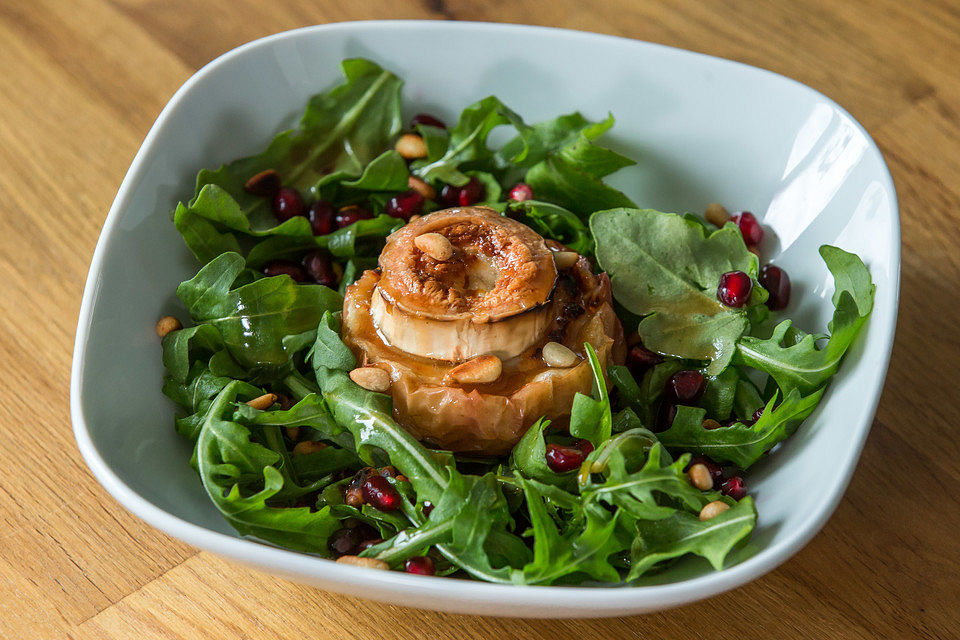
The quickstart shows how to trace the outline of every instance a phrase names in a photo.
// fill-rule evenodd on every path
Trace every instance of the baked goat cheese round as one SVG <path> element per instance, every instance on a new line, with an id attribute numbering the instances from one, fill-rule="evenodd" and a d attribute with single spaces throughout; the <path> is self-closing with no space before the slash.
<path id="1" fill-rule="evenodd" d="M 568 417 L 575 393 L 591 393 L 592 373 L 584 353 L 584 342 L 592 344 L 605 370 L 611 362 L 622 362 L 625 351 L 622 328 L 613 311 L 609 282 L 604 274 L 594 275 L 585 257 L 554 259 L 564 247 L 547 241 L 525 225 L 485 207 L 461 207 L 428 214 L 404 226 L 388 238 L 376 270 L 368 270 L 346 292 L 343 316 L 343 338 L 363 366 L 376 366 L 389 372 L 395 419 L 418 439 L 447 450 L 494 455 L 507 453 L 534 421 L 543 416 L 560 423 Z M 571 359 L 561 345 L 578 356 Z M 548 357 L 562 351 L 567 358 Z"/>

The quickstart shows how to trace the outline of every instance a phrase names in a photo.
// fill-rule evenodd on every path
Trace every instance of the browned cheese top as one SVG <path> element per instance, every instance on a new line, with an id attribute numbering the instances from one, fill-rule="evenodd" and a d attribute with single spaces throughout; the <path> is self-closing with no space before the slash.
<path id="1" fill-rule="evenodd" d="M 408 314 L 436 319 L 457 319 L 469 317 L 476 323 L 494 322 L 546 304 L 549 300 L 557 277 L 557 271 L 551 254 L 542 237 L 530 228 L 487 207 L 461 207 L 430 213 L 408 224 L 390 236 L 378 261 L 382 273 L 378 288 L 385 298 Z M 454 247 L 454 255 L 446 261 L 438 261 L 420 251 L 414 244 L 415 238 L 425 233 L 438 233 L 446 237 Z"/>

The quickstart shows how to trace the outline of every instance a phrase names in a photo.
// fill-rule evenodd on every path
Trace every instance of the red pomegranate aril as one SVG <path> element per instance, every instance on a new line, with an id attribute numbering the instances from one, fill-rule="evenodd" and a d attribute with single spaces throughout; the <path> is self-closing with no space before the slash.
<path id="1" fill-rule="evenodd" d="M 276 259 L 265 264 L 263 268 L 263 273 L 269 277 L 283 275 L 287 275 L 298 282 L 305 282 L 308 280 L 307 275 L 303 267 L 299 264 L 290 260 L 280 259 Z"/>
<path id="2" fill-rule="evenodd" d="M 745 497 L 746 493 L 745 483 L 742 477 L 735 475 L 722 482 L 720 489 L 721 493 L 738 501 Z"/>
<path id="3" fill-rule="evenodd" d="M 758 421 L 764 412 L 765 407 L 761 407 L 755 411 L 752 415 L 752 421 L 754 422 Z"/>
<path id="4" fill-rule="evenodd" d="M 429 517 L 435 506 L 432 502 L 428 501 L 424 501 L 422 505 L 422 512 L 425 517 Z"/>
<path id="5" fill-rule="evenodd" d="M 351 205 L 340 209 L 335 216 L 335 221 L 338 228 L 344 228 L 362 219 L 368 219 L 373 217 L 371 212 L 361 207 L 355 205 Z"/>
<path id="6" fill-rule="evenodd" d="M 341 528 L 332 533 L 328 539 L 328 548 L 333 552 L 340 555 L 354 555 L 358 552 L 358 548 L 361 541 L 359 532 L 351 528 Z"/>
<path id="7" fill-rule="evenodd" d="M 648 349 L 639 343 L 632 346 L 628 352 L 627 361 L 630 366 L 638 369 L 653 366 L 664 361 L 664 357 Z"/>
<path id="8" fill-rule="evenodd" d="M 314 250 L 306 254 L 303 260 L 303 265 L 308 276 L 316 283 L 332 288 L 336 288 L 339 283 L 330 258 L 322 250 Z"/>
<path id="9" fill-rule="evenodd" d="M 383 538 L 373 538 L 365 540 L 358 545 L 358 552 L 362 552 L 371 547 L 384 542 Z"/>
<path id="10" fill-rule="evenodd" d="M 272 207 L 274 215 L 279 222 L 284 222 L 296 216 L 301 216 L 305 215 L 303 199 L 296 189 L 289 187 L 281 187 L 276 193 L 273 198 Z"/>
<path id="11" fill-rule="evenodd" d="M 422 575 L 435 575 L 435 566 L 433 560 L 428 556 L 415 556 L 406 560 L 404 568 L 407 573 Z"/>
<path id="12" fill-rule="evenodd" d="M 557 473 L 565 473 L 579 468 L 583 463 L 586 458 L 587 454 L 579 448 L 572 446 L 564 446 L 552 443 L 546 445 L 546 451 L 545 456 L 548 467 L 553 471 Z"/>
<path id="13" fill-rule="evenodd" d="M 669 401 L 663 401 L 659 407 L 656 419 L 656 423 L 654 431 L 658 433 L 668 430 L 672 425 L 677 413 L 677 406 Z"/>
<path id="14" fill-rule="evenodd" d="M 739 308 L 744 306 L 749 300 L 752 292 L 753 284 L 752 279 L 745 273 L 741 271 L 732 271 L 723 274 L 720 279 L 717 295 L 718 299 L 726 306 L 734 308 Z"/>
<path id="15" fill-rule="evenodd" d="M 460 188 L 458 196 L 458 204 L 461 206 L 470 206 L 482 200 L 485 195 L 485 189 L 482 183 L 475 177 L 471 177 L 467 184 Z"/>
<path id="16" fill-rule="evenodd" d="M 379 475 L 375 475 L 368 478 L 362 485 L 362 491 L 365 502 L 375 508 L 381 511 L 394 511 L 400 507 L 401 500 L 399 492 L 394 488 L 387 478 Z"/>
<path id="17" fill-rule="evenodd" d="M 440 192 L 438 201 L 440 205 L 446 208 L 457 206 L 459 203 L 459 188 L 449 184 L 445 184 L 442 188 Z"/>
<path id="18" fill-rule="evenodd" d="M 723 473 L 721 465 L 716 462 L 712 459 L 703 455 L 697 455 L 692 457 L 684 471 L 686 471 L 695 464 L 703 464 L 707 469 L 713 481 L 714 489 L 718 488 L 723 479 Z"/>
<path id="19" fill-rule="evenodd" d="M 788 274 L 782 269 L 772 264 L 768 264 L 763 267 L 760 272 L 759 279 L 760 284 L 768 291 L 769 295 L 765 305 L 770 309 L 775 311 L 784 309 L 789 304 L 791 289 L 791 284 Z"/>
<path id="20" fill-rule="evenodd" d="M 336 219 L 336 210 L 331 203 L 324 200 L 318 200 L 310 205 L 307 215 L 314 236 L 322 236 L 331 233 L 337 229 Z"/>
<path id="21" fill-rule="evenodd" d="M 447 128 L 444 122 L 429 114 L 421 113 L 414 116 L 411 120 L 411 127 L 415 127 L 421 125 L 431 126 L 443 129 Z"/>
<path id="22" fill-rule="evenodd" d="M 578 449 L 586 456 L 594 450 L 594 446 L 590 441 L 586 439 L 579 438 L 574 441 L 573 446 Z"/>
<path id="23" fill-rule="evenodd" d="M 412 189 L 391 198 L 387 203 L 385 207 L 385 212 L 387 215 L 407 221 L 411 216 L 421 212 L 425 201 L 424 197 L 418 192 Z"/>
<path id="24" fill-rule="evenodd" d="M 532 188 L 527 184 L 522 182 L 517 184 L 509 191 L 509 199 L 520 202 L 532 199 L 534 194 Z"/>
<path id="25" fill-rule="evenodd" d="M 705 390 L 706 380 L 701 372 L 694 370 L 683 370 L 675 373 L 667 380 L 665 387 L 665 393 L 668 398 L 680 404 L 687 404 L 695 402 L 701 398 Z"/>
<path id="26" fill-rule="evenodd" d="M 752 213 L 747 211 L 743 211 L 732 216 L 732 221 L 736 223 L 748 247 L 755 247 L 759 245 L 763 238 L 763 228 Z"/>

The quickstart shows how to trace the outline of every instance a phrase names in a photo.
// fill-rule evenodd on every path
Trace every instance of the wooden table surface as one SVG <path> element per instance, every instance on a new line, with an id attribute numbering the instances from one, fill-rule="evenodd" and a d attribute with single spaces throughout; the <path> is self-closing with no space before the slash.
<path id="1" fill-rule="evenodd" d="M 960 358 L 960 305 L 950 302 L 960 286 L 960 2 L 784 0 L 770 3 L 610 0 L 564 0 L 547 8 L 540 0 L 303 1 L 0 0 L 0 300 L 0 435 L 0 638 L 212 638 L 483 637 L 812 638 L 960 638 L 960 461 L 957 363 Z M 623 619 L 550 621 L 477 618 L 405 609 L 327 593 L 240 568 L 158 533 L 125 511 L 92 479 L 73 442 L 68 407 L 69 368 L 82 288 L 100 227 L 123 175 L 158 112 L 181 83 L 210 59 L 250 39 L 308 24 L 370 18 L 423 18 L 519 22 L 577 28 L 669 44 L 766 67 L 817 88 L 846 106 L 877 140 L 894 175 L 902 209 L 903 253 L 901 308 L 894 356 L 876 420 L 851 486 L 830 523 L 803 551 L 770 574 L 733 592 L 668 612 Z"/>

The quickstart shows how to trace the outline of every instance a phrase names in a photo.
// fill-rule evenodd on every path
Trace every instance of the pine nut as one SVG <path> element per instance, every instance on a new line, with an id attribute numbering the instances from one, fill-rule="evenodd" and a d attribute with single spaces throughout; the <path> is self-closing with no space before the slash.
<path id="1" fill-rule="evenodd" d="M 717 203 L 710 203 L 706 208 L 705 213 L 705 217 L 707 221 L 721 228 L 726 222 L 730 220 L 730 214 L 723 206 Z"/>
<path id="2" fill-rule="evenodd" d="M 498 357 L 491 355 L 484 355 L 472 359 L 450 370 L 445 377 L 444 381 L 462 384 L 480 384 L 493 382 L 499 378 L 502 372 L 502 362 Z"/>
<path id="3" fill-rule="evenodd" d="M 339 563 L 368 568 L 382 570 L 389 570 L 389 565 L 385 562 L 375 558 L 361 557 L 353 555 L 345 555 L 337 559 L 336 562 Z"/>
<path id="4" fill-rule="evenodd" d="M 246 404 L 251 407 L 258 410 L 265 410 L 272 406 L 277 400 L 277 396 L 272 393 L 268 393 L 248 401 Z"/>
<path id="5" fill-rule="evenodd" d="M 420 135 L 408 133 L 400 136 L 395 145 L 395 149 L 405 160 L 410 160 L 422 158 L 428 155 L 427 146 Z"/>
<path id="6" fill-rule="evenodd" d="M 553 253 L 554 262 L 558 270 L 567 270 L 573 267 L 579 258 L 579 254 L 571 251 L 557 251 Z"/>
<path id="7" fill-rule="evenodd" d="M 300 431 L 300 426 L 294 426 L 292 427 L 286 427 L 286 433 L 289 439 L 295 442 L 299 439 Z"/>
<path id="8" fill-rule="evenodd" d="M 453 256 L 454 250 L 452 243 L 444 235 L 437 233 L 427 233 L 414 238 L 414 244 L 418 249 L 436 261 L 443 262 L 450 259 Z"/>
<path id="9" fill-rule="evenodd" d="M 719 422 L 713 419 L 706 419 L 702 421 L 702 427 L 707 430 L 711 430 L 719 428 L 722 426 Z"/>
<path id="10" fill-rule="evenodd" d="M 401 474 L 397 476 L 396 475 L 395 480 L 397 482 L 409 482 L 409 479 L 404 475 Z"/>
<path id="11" fill-rule="evenodd" d="M 304 455 L 319 452 L 328 446 L 324 443 L 307 440 L 296 443 L 293 449 L 293 455 Z"/>
<path id="12" fill-rule="evenodd" d="M 698 489 L 705 491 L 713 488 L 713 480 L 709 470 L 705 465 L 701 463 L 693 464 L 688 471 L 688 475 L 692 484 Z"/>
<path id="13" fill-rule="evenodd" d="M 699 519 L 702 521 L 707 521 L 719 515 L 729 509 L 731 507 L 723 501 L 713 501 L 704 506 L 699 513 Z"/>
<path id="14" fill-rule="evenodd" d="M 436 200 L 436 189 L 420 178 L 411 175 L 408 179 L 408 184 L 409 188 L 417 192 L 427 200 Z"/>
<path id="15" fill-rule="evenodd" d="M 577 354 L 567 347 L 557 342 L 549 342 L 542 348 L 542 359 L 548 366 L 553 367 L 565 368 L 574 366 L 579 360 Z"/>
<path id="16" fill-rule="evenodd" d="M 388 372 L 383 369 L 376 367 L 369 366 L 354 369 L 349 374 L 350 379 L 365 389 L 376 392 L 386 392 L 390 387 L 391 381 Z"/>
<path id="17" fill-rule="evenodd" d="M 178 319 L 172 316 L 164 316 L 156 323 L 156 332 L 160 338 L 163 338 L 171 332 L 182 329 L 182 324 Z"/>

